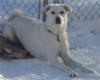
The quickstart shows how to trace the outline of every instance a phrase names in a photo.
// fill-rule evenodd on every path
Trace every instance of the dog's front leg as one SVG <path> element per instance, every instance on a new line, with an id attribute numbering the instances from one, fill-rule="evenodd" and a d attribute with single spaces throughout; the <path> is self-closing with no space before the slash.
<path id="1" fill-rule="evenodd" d="M 68 57 L 69 56 L 65 54 L 67 53 L 61 53 L 60 55 L 66 65 L 70 67 L 74 70 L 77 71 L 77 69 L 79 69 L 83 72 L 90 73 L 94 74 L 96 72 L 91 69 L 87 67 L 81 63 L 78 62 L 71 58 L 70 56 Z M 66 56 L 67 56 L 67 57 L 66 58 Z"/>
<path id="2" fill-rule="evenodd" d="M 60 62 L 60 61 L 57 57 L 51 60 L 49 60 L 49 65 L 56 67 L 56 68 L 61 70 L 69 74 L 70 77 L 74 78 L 78 78 L 79 77 L 77 73 L 69 67 L 64 64 Z"/>
<path id="3" fill-rule="evenodd" d="M 66 34 L 65 34 L 61 36 L 60 45 L 60 50 L 61 48 L 60 52 L 60 56 L 66 65 L 70 67 L 74 70 L 79 69 L 84 72 L 89 73 L 95 73 L 93 70 L 88 68 L 82 64 L 78 62 L 71 58 L 69 48 L 68 40 Z"/>

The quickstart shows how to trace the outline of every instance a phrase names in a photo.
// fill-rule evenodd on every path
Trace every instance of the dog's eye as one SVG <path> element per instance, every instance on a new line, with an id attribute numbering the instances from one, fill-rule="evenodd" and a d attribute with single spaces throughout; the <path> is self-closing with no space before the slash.
<path id="1" fill-rule="evenodd" d="M 64 11 L 61 11 L 60 14 L 64 14 Z"/>
<path id="2" fill-rule="evenodd" d="M 50 13 L 55 14 L 55 12 L 53 11 Z"/>

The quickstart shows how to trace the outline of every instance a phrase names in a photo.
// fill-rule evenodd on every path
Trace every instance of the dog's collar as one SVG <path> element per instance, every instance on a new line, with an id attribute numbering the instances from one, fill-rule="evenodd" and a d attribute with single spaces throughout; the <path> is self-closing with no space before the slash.
<path id="1" fill-rule="evenodd" d="M 59 35 L 55 35 L 58 42 L 60 42 L 60 36 Z M 54 35 L 52 31 L 48 29 L 47 28 L 47 32 L 49 32 L 49 33 Z"/>
<path id="2" fill-rule="evenodd" d="M 48 29 L 47 29 L 48 32 L 52 34 L 54 33 L 50 30 Z"/>

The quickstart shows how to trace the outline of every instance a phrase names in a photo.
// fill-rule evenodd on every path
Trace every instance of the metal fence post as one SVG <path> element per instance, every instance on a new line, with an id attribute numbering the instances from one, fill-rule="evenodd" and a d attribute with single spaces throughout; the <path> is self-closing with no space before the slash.
<path id="1" fill-rule="evenodd" d="M 48 4 L 48 0 L 43 0 L 43 7 L 44 7 Z M 45 21 L 46 16 L 44 12 L 43 15 L 42 20 Z"/>
<path id="2" fill-rule="evenodd" d="M 64 0 L 54 0 L 54 3 L 64 3 Z"/>
<path id="3" fill-rule="evenodd" d="M 39 0 L 38 5 L 38 19 L 40 19 L 41 15 L 41 0 Z"/>

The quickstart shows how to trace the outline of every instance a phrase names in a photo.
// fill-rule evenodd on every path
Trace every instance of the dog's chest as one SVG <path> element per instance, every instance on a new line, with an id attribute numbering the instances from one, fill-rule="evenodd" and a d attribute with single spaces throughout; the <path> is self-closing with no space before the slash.
<path id="1" fill-rule="evenodd" d="M 59 37 L 57 36 L 55 36 L 50 33 L 44 29 L 38 29 L 38 32 L 37 32 L 36 31 L 35 29 L 35 33 L 37 33 L 36 35 L 37 36 L 34 36 L 35 45 L 38 45 L 34 47 L 37 47 L 38 50 L 41 51 L 40 53 L 50 54 L 48 53 L 55 55 L 53 54 L 57 55 L 59 52 Z"/>

